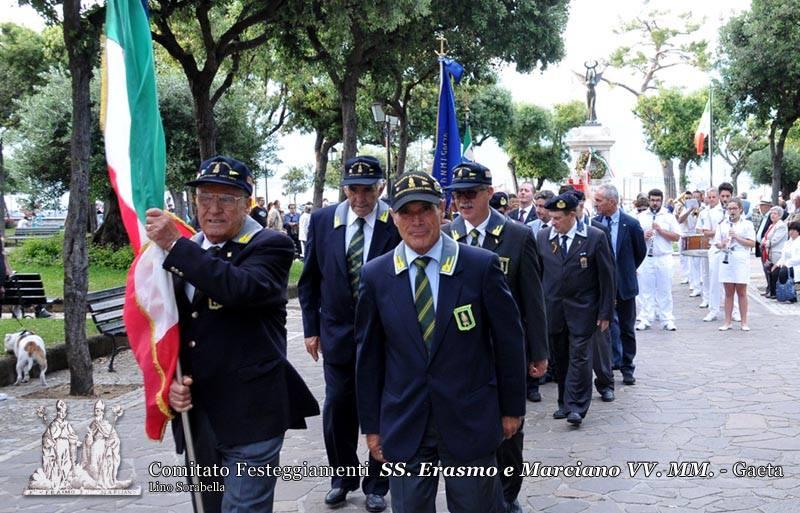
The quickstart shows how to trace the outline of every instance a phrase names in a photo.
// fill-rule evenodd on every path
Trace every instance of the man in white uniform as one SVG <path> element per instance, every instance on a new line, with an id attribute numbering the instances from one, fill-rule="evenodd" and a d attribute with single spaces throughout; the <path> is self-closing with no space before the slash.
<path id="1" fill-rule="evenodd" d="M 703 195 L 702 191 L 694 191 L 691 198 L 686 202 L 686 206 L 678 217 L 678 221 L 680 224 L 682 236 L 694 235 L 697 234 L 696 226 L 698 225 L 700 209 L 703 204 Z M 702 291 L 701 262 L 701 258 L 689 256 L 681 255 L 681 262 L 686 262 L 688 273 L 690 288 L 690 297 L 696 297 L 701 295 Z"/>
<path id="2" fill-rule="evenodd" d="M 702 320 L 706 322 L 713 322 L 719 317 L 720 306 L 724 300 L 724 291 L 719 280 L 719 265 L 721 261 L 720 251 L 712 245 L 709 254 L 708 260 L 710 285 L 709 290 L 709 312 Z M 717 209 L 712 208 L 709 212 L 711 226 L 707 230 L 705 224 L 702 232 L 711 237 L 713 237 L 719 224 L 728 217 L 725 207 L 733 196 L 733 188 L 730 183 L 724 182 L 719 185 L 718 192 L 719 203 Z M 738 302 L 735 297 L 733 319 L 738 322 L 740 317 L 738 309 Z"/>
<path id="3" fill-rule="evenodd" d="M 675 217 L 667 209 L 663 208 L 663 192 L 657 188 L 648 192 L 649 209 L 639 214 L 638 219 L 643 229 L 647 247 L 647 256 L 639 268 L 639 286 L 642 303 L 642 313 L 636 330 L 644 330 L 650 327 L 657 315 L 663 323 L 663 330 L 675 331 L 672 294 L 672 276 L 673 272 L 672 257 L 673 249 L 672 244 L 680 239 L 680 228 Z"/>
<path id="4" fill-rule="evenodd" d="M 716 255 L 720 251 L 716 248 L 710 247 L 707 258 L 701 260 L 702 297 L 701 308 L 708 308 L 712 301 L 712 295 L 716 295 L 716 310 L 712 309 L 709 313 L 719 310 L 721 284 L 718 278 L 718 268 L 716 264 Z M 722 221 L 724 214 L 719 202 L 718 192 L 716 188 L 709 188 L 706 194 L 706 207 L 700 212 L 697 227 L 697 232 L 709 238 L 713 238 L 717 225 Z"/>

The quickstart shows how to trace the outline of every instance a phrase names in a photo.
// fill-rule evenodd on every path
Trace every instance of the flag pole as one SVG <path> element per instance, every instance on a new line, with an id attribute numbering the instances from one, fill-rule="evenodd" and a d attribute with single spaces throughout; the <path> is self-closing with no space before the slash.
<path id="1" fill-rule="evenodd" d="M 183 433 L 187 457 L 187 461 L 197 464 L 193 437 L 189 419 L 189 412 L 185 411 L 180 413 L 183 430 Z M 190 472 L 190 478 L 193 490 L 194 505 L 195 513 L 204 513 L 204 508 L 202 500 L 202 494 L 200 490 L 200 482 L 196 472 Z M 183 384 L 183 376 L 180 359 L 178 357 L 176 369 L 176 376 L 179 384 Z"/>
<path id="2" fill-rule="evenodd" d="M 713 187 L 713 83 L 709 87 L 709 154 L 710 176 L 710 187 Z"/>

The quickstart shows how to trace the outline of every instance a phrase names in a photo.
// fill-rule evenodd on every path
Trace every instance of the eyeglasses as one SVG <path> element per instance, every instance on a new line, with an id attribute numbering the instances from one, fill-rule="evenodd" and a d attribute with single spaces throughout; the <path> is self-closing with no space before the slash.
<path id="1" fill-rule="evenodd" d="M 205 208 L 208 208 L 212 206 L 215 201 L 222 209 L 229 210 L 235 208 L 239 201 L 246 197 L 240 195 L 222 194 L 198 193 L 196 196 L 197 204 Z"/>
<path id="2" fill-rule="evenodd" d="M 456 197 L 463 198 L 471 200 L 475 199 L 479 193 L 487 190 L 487 188 L 476 188 L 478 189 L 456 190 L 452 192 Z"/>

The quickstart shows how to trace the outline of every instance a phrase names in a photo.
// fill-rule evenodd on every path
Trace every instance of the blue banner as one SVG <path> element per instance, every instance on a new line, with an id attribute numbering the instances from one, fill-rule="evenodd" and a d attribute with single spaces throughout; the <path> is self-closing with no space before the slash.
<path id="1" fill-rule="evenodd" d="M 451 59 L 440 58 L 440 86 L 439 105 L 437 117 L 437 125 L 436 144 L 432 174 L 439 182 L 443 188 L 448 187 L 451 183 L 453 170 L 461 161 L 461 141 L 456 113 L 455 100 L 451 80 L 451 76 L 458 85 L 464 71 L 463 66 Z M 449 207 L 450 195 L 448 191 L 447 196 L 447 206 Z"/>

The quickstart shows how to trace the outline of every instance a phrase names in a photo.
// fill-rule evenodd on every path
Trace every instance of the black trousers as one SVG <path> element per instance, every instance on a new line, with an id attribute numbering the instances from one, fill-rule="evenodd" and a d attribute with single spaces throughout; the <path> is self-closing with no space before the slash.
<path id="1" fill-rule="evenodd" d="M 522 485 L 523 444 L 524 440 L 524 418 L 519 429 L 515 435 L 508 439 L 504 439 L 501 443 L 496 452 L 497 463 L 505 502 L 510 503 L 514 502 L 517 498 Z M 502 471 L 508 467 L 513 467 L 514 469 L 512 476 L 508 477 Z"/>
<path id="2" fill-rule="evenodd" d="M 325 362 L 323 366 L 326 389 L 326 394 L 323 410 L 323 428 L 325 445 L 330 467 L 349 467 L 354 468 L 359 465 L 357 450 L 359 432 L 355 385 L 355 360 L 342 365 L 336 365 Z M 364 494 L 386 495 L 389 486 L 388 477 L 380 477 L 380 464 L 370 456 L 368 474 L 361 484 Z M 359 477 L 331 477 L 331 487 L 357 490 L 359 486 Z"/>
<path id="3" fill-rule="evenodd" d="M 549 334 L 552 339 L 556 366 L 555 375 L 558 386 L 558 405 L 571 412 L 576 412 L 585 417 L 590 405 L 592 393 L 592 359 L 594 334 L 586 335 L 571 335 L 565 326 L 562 331 Z"/>
<path id="4" fill-rule="evenodd" d="M 637 351 L 635 326 L 636 320 L 636 304 L 635 297 L 627 300 L 617 299 L 616 306 L 616 311 L 619 322 L 620 338 L 622 346 L 622 357 L 620 370 L 624 376 L 633 376 L 635 367 L 633 362 Z"/>
<path id="5" fill-rule="evenodd" d="M 595 376 L 594 384 L 598 392 L 602 392 L 607 389 L 614 390 L 614 383 L 612 363 L 611 330 L 610 327 L 605 332 L 601 332 L 599 329 L 595 331 L 592 364 Z"/>

